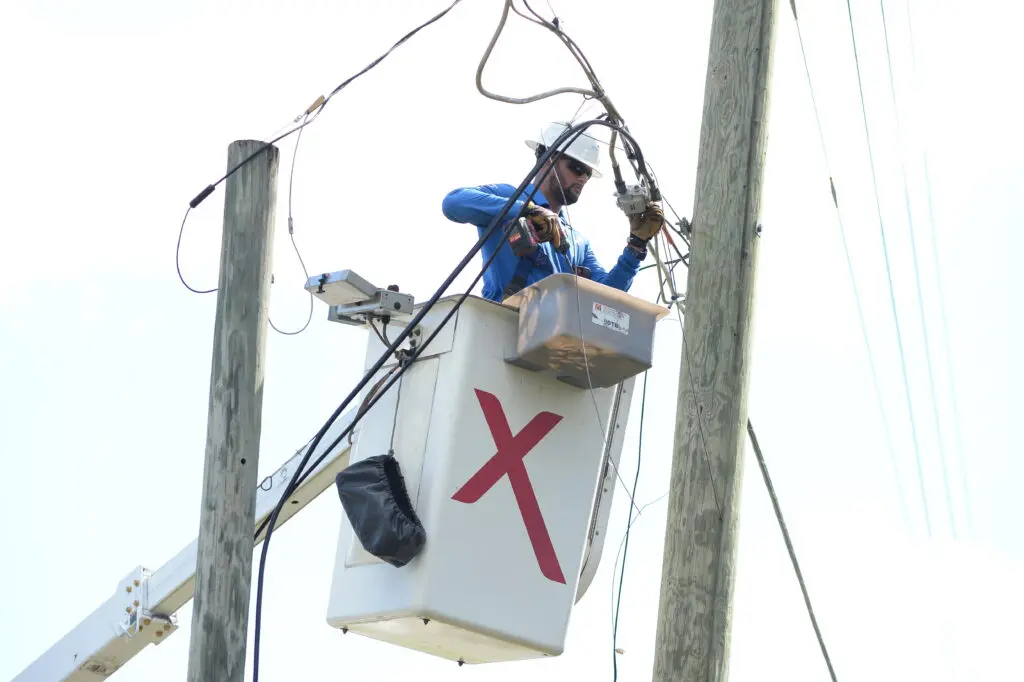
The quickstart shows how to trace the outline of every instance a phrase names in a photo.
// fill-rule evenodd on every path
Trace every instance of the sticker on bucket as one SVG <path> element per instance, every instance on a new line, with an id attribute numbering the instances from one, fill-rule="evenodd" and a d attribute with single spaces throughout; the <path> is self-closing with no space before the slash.
<path id="1" fill-rule="evenodd" d="M 628 335 L 629 331 L 629 315 L 594 301 L 592 312 L 592 323 L 609 328 L 621 333 Z"/>

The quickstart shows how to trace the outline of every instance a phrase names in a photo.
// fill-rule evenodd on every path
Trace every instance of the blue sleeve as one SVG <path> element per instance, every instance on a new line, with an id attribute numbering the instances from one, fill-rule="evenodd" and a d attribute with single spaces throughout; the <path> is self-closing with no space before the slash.
<path id="1" fill-rule="evenodd" d="M 640 260 L 630 248 L 624 247 L 623 251 L 610 271 L 605 270 L 597 259 L 588 240 L 584 246 L 584 258 L 581 264 L 590 270 L 592 280 L 628 293 L 632 282 L 640 267 Z"/>
<path id="2" fill-rule="evenodd" d="M 516 189 L 510 185 L 483 185 L 478 187 L 470 187 L 453 190 L 446 195 L 442 203 L 442 212 L 450 220 L 460 223 L 468 223 L 480 226 L 487 226 L 490 222 L 501 210 Z M 505 222 L 515 217 L 525 202 L 523 198 L 513 204 L 505 216 Z"/>

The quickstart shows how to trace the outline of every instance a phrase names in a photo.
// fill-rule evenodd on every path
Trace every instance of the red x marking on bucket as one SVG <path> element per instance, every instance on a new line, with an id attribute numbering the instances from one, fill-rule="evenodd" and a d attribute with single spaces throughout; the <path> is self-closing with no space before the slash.
<path id="1" fill-rule="evenodd" d="M 500 401 L 492 394 L 476 389 L 476 395 L 498 451 L 452 496 L 453 500 L 469 504 L 475 503 L 503 477 L 507 474 L 527 532 L 542 574 L 550 580 L 564 584 L 565 580 L 523 459 L 561 420 L 561 416 L 548 412 L 540 412 L 517 434 L 513 436 Z"/>

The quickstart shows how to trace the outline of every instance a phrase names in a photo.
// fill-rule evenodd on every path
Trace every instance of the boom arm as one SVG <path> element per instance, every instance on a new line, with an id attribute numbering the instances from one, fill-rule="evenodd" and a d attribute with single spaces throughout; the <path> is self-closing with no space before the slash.
<path id="1" fill-rule="evenodd" d="M 175 613 L 194 596 L 198 540 L 194 540 L 154 573 L 139 565 L 119 582 L 113 595 L 66 635 L 18 675 L 13 682 L 98 682 L 110 676 L 150 644 L 159 644 L 178 628 Z M 279 515 L 276 526 L 283 524 L 333 484 L 335 475 L 347 466 L 351 446 L 346 437 L 335 447 L 297 489 Z M 304 447 L 271 475 L 262 481 L 257 489 L 256 508 L 256 526 L 271 514 L 306 451 Z M 352 410 L 335 421 L 322 441 L 330 443 L 351 423 L 356 411 Z M 351 435 L 353 443 L 358 433 L 358 424 Z M 257 544 L 263 540 L 262 534 L 257 539 Z"/>
<path id="2" fill-rule="evenodd" d="M 176 612 L 194 596 L 198 540 L 194 540 L 154 573 L 140 565 L 121 580 L 112 596 L 16 677 L 12 682 L 99 682 L 109 677 L 150 644 L 159 644 L 178 629 Z M 586 592 L 598 568 L 606 534 L 634 381 L 632 377 L 619 386 L 608 424 L 604 463 L 596 494 L 576 601 Z M 351 446 L 347 437 L 335 447 L 297 489 L 279 515 L 277 527 L 284 523 L 332 485 L 336 475 L 348 465 Z M 258 485 L 256 503 L 256 526 L 270 515 L 306 451 L 304 447 Z M 322 442 L 332 442 L 351 422 L 357 410 L 352 410 L 336 420 Z M 350 436 L 353 444 L 359 430 L 358 424 Z M 262 533 L 255 541 L 263 542 Z"/>

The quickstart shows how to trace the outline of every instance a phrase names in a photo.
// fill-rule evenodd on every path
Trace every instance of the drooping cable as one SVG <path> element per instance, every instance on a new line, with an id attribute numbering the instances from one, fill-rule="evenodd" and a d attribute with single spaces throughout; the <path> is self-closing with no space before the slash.
<path id="1" fill-rule="evenodd" d="M 634 519 L 633 514 L 634 504 L 630 504 L 624 540 L 624 548 L 622 552 L 622 568 L 620 574 L 617 594 L 613 611 L 612 651 L 613 667 L 613 682 L 617 682 L 618 676 L 617 655 L 617 640 L 618 626 L 629 541 L 629 533 Z M 640 468 L 642 457 L 644 423 L 648 372 L 645 370 L 641 402 L 636 470 L 633 485 L 631 499 L 635 499 L 636 491 L 640 475 Z M 613 588 L 614 586 L 614 577 L 618 560 L 618 555 L 613 566 Z M 642 510 L 638 510 L 638 515 Z"/>
<path id="2" fill-rule="evenodd" d="M 289 237 L 305 277 L 304 282 L 308 281 L 309 277 L 308 272 L 301 254 L 295 241 L 294 234 L 293 201 L 294 174 L 298 149 L 301 141 L 303 131 L 299 130 L 296 139 L 292 157 L 292 161 L 289 175 L 288 198 L 287 204 L 288 210 L 287 222 Z M 307 329 L 312 319 L 314 308 L 314 296 L 312 290 L 309 290 L 309 310 L 306 322 L 302 327 L 295 331 L 283 331 L 277 328 L 268 314 L 268 323 L 277 332 L 284 335 L 297 335 Z"/>
<path id="3" fill-rule="evenodd" d="M 191 210 L 195 208 L 211 194 L 222 183 L 246 164 L 277 142 L 302 129 L 317 119 L 322 111 L 323 107 L 323 98 L 321 97 L 308 108 L 305 113 L 305 118 L 301 124 L 292 127 L 263 144 L 259 149 L 251 154 L 232 168 L 222 177 L 205 188 L 190 201 L 183 218 L 179 231 L 176 253 L 176 264 L 179 278 L 185 287 L 194 293 L 202 294 L 217 292 L 217 287 L 206 290 L 198 290 L 192 287 L 184 280 L 180 268 L 180 246 L 184 228 Z M 301 119 L 302 115 L 297 118 Z"/>
<path id="4" fill-rule="evenodd" d="M 515 98 L 496 94 L 489 91 L 483 86 L 482 77 L 487 62 L 504 28 L 510 9 L 513 9 L 512 0 L 506 0 L 503 7 L 502 14 L 497 27 L 478 65 L 476 76 L 476 87 L 481 94 L 490 99 L 507 103 L 518 104 L 530 103 L 561 94 L 577 94 L 592 97 L 601 101 L 603 96 L 596 84 L 591 80 L 592 89 L 586 89 L 574 87 L 563 87 L 521 98 Z M 584 61 L 574 50 L 574 54 L 589 78 L 591 74 Z M 541 25 L 547 26 L 546 22 L 540 21 Z"/>
<path id="5" fill-rule="evenodd" d="M 293 120 L 298 124 L 281 133 L 262 145 L 254 152 L 231 168 L 220 178 L 207 186 L 190 201 L 181 225 L 178 238 L 178 252 L 180 252 L 181 236 L 190 211 L 195 208 L 214 192 L 216 188 L 236 172 L 275 143 L 301 130 L 318 118 L 330 100 L 352 82 L 375 67 L 396 49 L 421 30 L 440 20 L 463 0 L 454 0 L 448 7 L 404 35 L 385 52 L 365 67 L 339 84 L 326 97 L 321 95 L 301 114 Z M 178 274 L 183 284 L 193 293 L 212 293 L 217 289 L 197 290 L 187 284 L 181 274 L 179 265 Z"/>
<path id="6" fill-rule="evenodd" d="M 810 620 L 816 636 L 832 682 L 837 682 L 835 671 L 821 632 L 796 555 L 765 461 L 751 421 L 747 420 L 747 430 L 765 484 L 792 564 L 799 584 Z"/>
<path id="7" fill-rule="evenodd" d="M 179 279 L 186 288 L 190 291 L 197 294 L 205 294 L 217 291 L 217 288 L 200 290 L 194 288 L 186 282 L 183 276 L 180 265 L 180 248 L 184 229 L 188 216 L 193 207 L 189 206 L 184 215 L 181 224 L 177 241 L 175 260 L 177 272 Z"/>

